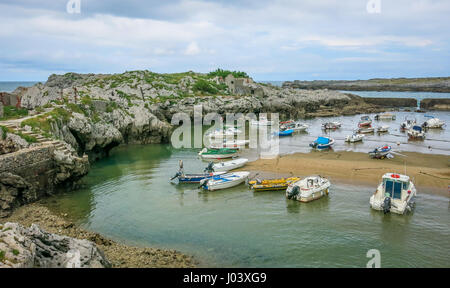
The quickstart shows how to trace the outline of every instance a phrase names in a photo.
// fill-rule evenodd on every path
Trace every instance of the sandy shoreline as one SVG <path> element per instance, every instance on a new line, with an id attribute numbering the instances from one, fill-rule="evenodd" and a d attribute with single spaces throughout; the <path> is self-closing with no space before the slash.
<path id="1" fill-rule="evenodd" d="M 28 228 L 33 222 L 48 232 L 80 239 L 86 239 L 95 243 L 104 253 L 106 257 L 111 263 L 113 268 L 189 268 L 196 267 L 197 263 L 191 256 L 186 255 L 174 250 L 169 250 L 154 248 L 128 246 L 109 239 L 97 233 L 85 230 L 79 227 L 69 220 L 66 214 L 62 215 L 58 215 L 50 211 L 42 201 L 34 203 L 17 208 L 8 218 L 0 218 L 0 225 L 9 222 L 16 222 Z"/>
<path id="2" fill-rule="evenodd" d="M 404 174 L 406 161 L 406 172 L 413 180 L 417 188 L 419 193 L 426 193 L 437 194 L 449 197 L 450 173 L 450 156 L 443 155 L 427 154 L 408 152 L 402 152 L 406 157 L 396 155 L 394 159 L 388 159 L 382 160 L 370 159 L 367 153 L 349 152 L 314 151 L 309 153 L 298 153 L 281 156 L 275 159 L 261 159 L 248 163 L 245 167 L 240 169 L 260 172 L 263 176 L 273 174 L 271 175 L 289 176 L 287 175 L 304 176 L 318 174 L 327 177 L 331 180 L 352 184 L 366 184 L 376 186 L 380 181 L 382 174 L 390 172 L 395 172 Z"/>

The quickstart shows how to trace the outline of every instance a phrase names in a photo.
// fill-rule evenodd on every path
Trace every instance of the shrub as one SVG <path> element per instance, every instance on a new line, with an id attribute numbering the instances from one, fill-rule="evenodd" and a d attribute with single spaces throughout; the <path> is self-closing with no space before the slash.
<path id="1" fill-rule="evenodd" d="M 209 94 L 217 94 L 218 90 L 208 81 L 201 79 L 199 79 L 193 86 L 193 90 L 196 91 Z"/>
<path id="2" fill-rule="evenodd" d="M 209 73 L 208 72 L 208 76 L 213 77 L 218 76 L 224 78 L 228 76 L 230 74 L 237 78 L 249 78 L 249 75 L 245 72 L 239 71 L 235 71 L 225 70 L 218 68 L 218 69 Z"/>
<path id="3" fill-rule="evenodd" d="M 17 108 L 13 106 L 4 106 L 4 116 L 0 119 L 4 120 L 18 118 L 20 118 L 28 115 L 28 110 L 23 108 Z"/>

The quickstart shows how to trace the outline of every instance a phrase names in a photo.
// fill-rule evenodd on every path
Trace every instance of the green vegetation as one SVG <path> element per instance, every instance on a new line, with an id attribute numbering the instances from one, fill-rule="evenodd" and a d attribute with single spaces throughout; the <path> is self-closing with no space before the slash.
<path id="1" fill-rule="evenodd" d="M 0 261 L 4 261 L 6 252 L 2 250 L 0 250 Z"/>
<path id="2" fill-rule="evenodd" d="M 193 91 L 195 92 L 199 92 L 204 93 L 211 94 L 213 95 L 218 93 L 218 89 L 212 84 L 212 82 L 201 79 L 199 79 L 193 86 Z"/>
<path id="3" fill-rule="evenodd" d="M 6 135 L 9 131 L 10 133 L 10 129 L 6 128 L 8 127 L 2 126 L 0 124 L 0 139 L 6 139 Z"/>
<path id="4" fill-rule="evenodd" d="M 249 78 L 249 75 L 245 72 L 239 71 L 235 71 L 225 70 L 218 68 L 218 69 L 209 73 L 208 74 L 209 77 L 214 77 L 218 76 L 224 78 L 231 74 L 236 78 Z"/>
<path id="5" fill-rule="evenodd" d="M 17 108 L 13 106 L 4 106 L 4 114 L 2 118 L 0 118 L 0 120 L 4 120 L 20 118 L 24 117 L 28 115 L 28 110 L 24 108 Z"/>
<path id="6" fill-rule="evenodd" d="M 16 249 L 13 249 L 12 251 L 13 255 L 17 256 L 21 253 Z"/>
<path id="7" fill-rule="evenodd" d="M 37 139 L 35 137 L 28 135 L 26 135 L 20 132 L 15 132 L 17 133 L 13 133 L 19 136 L 30 144 L 37 143 Z"/>

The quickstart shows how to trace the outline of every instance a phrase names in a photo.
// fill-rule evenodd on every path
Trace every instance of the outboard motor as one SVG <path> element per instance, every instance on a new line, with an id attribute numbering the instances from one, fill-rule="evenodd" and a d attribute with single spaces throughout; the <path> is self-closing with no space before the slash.
<path id="1" fill-rule="evenodd" d="M 200 186 L 199 184 L 198 189 L 203 188 L 205 188 L 206 187 L 208 183 L 208 179 L 202 179 L 200 182 Z"/>
<path id="2" fill-rule="evenodd" d="M 213 162 L 209 162 L 208 166 L 204 169 L 204 172 L 208 172 L 210 173 L 214 172 L 214 168 L 213 167 L 214 163 Z"/>
<path id="3" fill-rule="evenodd" d="M 300 188 L 297 186 L 295 186 L 288 194 L 288 199 L 291 199 L 298 195 L 300 191 Z"/>
<path id="4" fill-rule="evenodd" d="M 170 180 L 172 180 L 176 178 L 177 178 L 182 175 L 181 171 L 177 172 Z"/>
<path id="5" fill-rule="evenodd" d="M 390 212 L 391 206 L 391 198 L 389 197 L 385 197 L 383 203 L 383 210 L 384 214 L 386 214 Z"/>

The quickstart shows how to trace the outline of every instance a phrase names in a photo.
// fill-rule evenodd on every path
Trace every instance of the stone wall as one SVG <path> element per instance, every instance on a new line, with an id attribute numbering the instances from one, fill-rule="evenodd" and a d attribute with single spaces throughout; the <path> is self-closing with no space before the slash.
<path id="1" fill-rule="evenodd" d="M 420 106 L 421 109 L 432 110 L 450 111 L 450 98 L 429 98 L 421 101 Z"/>

